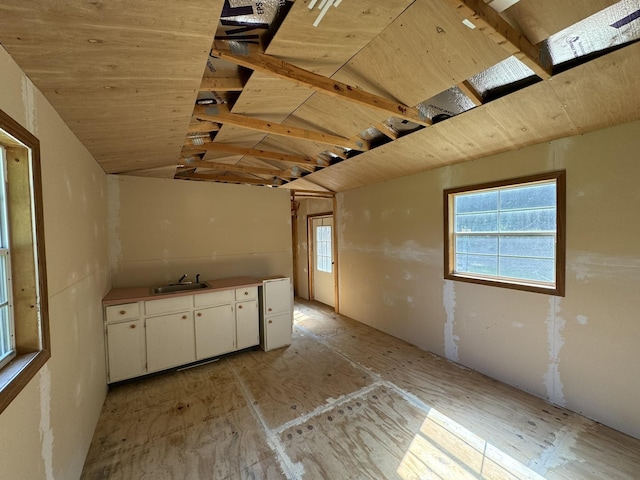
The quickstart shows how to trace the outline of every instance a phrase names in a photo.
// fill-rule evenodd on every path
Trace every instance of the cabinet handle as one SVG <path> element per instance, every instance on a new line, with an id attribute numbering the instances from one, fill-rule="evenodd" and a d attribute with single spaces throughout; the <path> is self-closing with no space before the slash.
<path id="1" fill-rule="evenodd" d="M 131 329 L 135 329 L 137 327 L 135 326 L 137 325 L 134 324 L 130 325 L 130 327 Z"/>
<path id="2" fill-rule="evenodd" d="M 199 311 L 197 314 L 198 317 L 201 317 L 202 315 L 201 311 L 200 313 Z"/>
<path id="3" fill-rule="evenodd" d="M 187 319 L 187 317 L 188 316 L 184 315 L 183 314 L 182 319 Z"/>
<path id="4" fill-rule="evenodd" d="M 122 310 L 120 311 L 119 312 L 120 315 L 125 315 L 126 313 L 126 311 L 124 310 Z"/>
<path id="5" fill-rule="evenodd" d="M 269 320 L 268 323 L 271 324 L 274 322 L 271 320 Z"/>
<path id="6" fill-rule="evenodd" d="M 240 305 L 239 304 L 238 309 L 242 309 L 242 305 Z"/>
<path id="7" fill-rule="evenodd" d="M 272 310 L 272 308 L 268 308 L 268 311 L 271 312 Z"/>
<path id="8" fill-rule="evenodd" d="M 244 295 L 248 295 L 249 293 L 250 292 L 246 291 L 245 290 Z"/>

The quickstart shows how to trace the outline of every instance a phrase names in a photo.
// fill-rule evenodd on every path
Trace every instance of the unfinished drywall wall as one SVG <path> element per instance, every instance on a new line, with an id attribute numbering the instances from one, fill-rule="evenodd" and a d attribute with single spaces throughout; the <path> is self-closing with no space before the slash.
<path id="1" fill-rule="evenodd" d="M 298 203 L 296 220 L 297 230 L 297 236 L 296 255 L 297 261 L 295 266 L 296 272 L 295 294 L 305 299 L 309 300 L 309 267 L 308 222 L 308 216 L 316 214 L 329 213 L 333 212 L 333 198 L 300 198 L 295 200 Z"/>
<path id="2" fill-rule="evenodd" d="M 109 176 L 109 204 L 111 263 L 114 287 L 158 285 L 177 280 L 186 273 L 192 281 L 199 272 L 202 281 L 237 276 L 292 275 L 291 221 L 289 191 L 238 185 L 184 181 L 126 176 Z"/>
<path id="3" fill-rule="evenodd" d="M 634 436 L 640 437 L 637 401 L 640 396 L 640 382 L 633 366 L 640 363 L 640 325 L 638 321 L 640 281 L 640 192 L 636 184 L 640 174 L 637 153 L 640 149 L 640 121 L 431 171 L 338 194 L 338 205 L 341 312 L 417 345 Z M 443 241 L 442 190 L 448 188 L 554 170 L 567 169 L 567 273 L 566 296 L 562 298 L 492 287 L 443 280 Z"/>
<path id="4" fill-rule="evenodd" d="M 68 479 L 79 478 L 106 393 L 106 381 L 101 298 L 109 289 L 109 274 L 107 232 L 106 176 L 88 152 L 80 143 L 41 94 L 5 51 L 0 46 L 0 108 L 40 139 L 41 153 L 49 312 L 52 357 L 0 416 L 0 469 L 2 478 L 39 480 Z"/>

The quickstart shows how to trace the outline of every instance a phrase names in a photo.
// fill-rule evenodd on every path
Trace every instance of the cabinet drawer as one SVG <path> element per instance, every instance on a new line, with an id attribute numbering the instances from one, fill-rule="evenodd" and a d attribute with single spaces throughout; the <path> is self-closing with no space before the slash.
<path id="1" fill-rule="evenodd" d="M 197 307 L 212 306 L 224 304 L 231 304 L 234 300 L 234 290 L 224 290 L 222 291 L 218 291 L 206 293 L 198 294 L 194 296 L 194 306 Z"/>
<path id="2" fill-rule="evenodd" d="M 251 287 L 239 288 L 235 289 L 235 297 L 236 301 L 239 301 L 251 299 L 257 299 L 257 286 L 253 286 Z"/>
<path id="3" fill-rule="evenodd" d="M 162 299 L 145 301 L 145 311 L 146 315 L 154 315 L 188 310 L 192 309 L 193 295 L 184 296 L 167 298 Z"/>
<path id="4" fill-rule="evenodd" d="M 127 304 L 115 305 L 106 307 L 106 321 L 110 323 L 117 321 L 137 318 L 139 315 L 139 307 L 138 303 L 131 303 Z"/>

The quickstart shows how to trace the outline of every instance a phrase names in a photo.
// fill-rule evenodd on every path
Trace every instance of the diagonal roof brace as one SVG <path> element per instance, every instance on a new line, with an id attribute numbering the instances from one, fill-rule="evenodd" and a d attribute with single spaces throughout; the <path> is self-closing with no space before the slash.
<path id="1" fill-rule="evenodd" d="M 291 81 L 297 84 L 311 88 L 318 92 L 336 97 L 384 112 L 388 116 L 393 116 L 425 126 L 431 125 L 431 120 L 422 113 L 418 108 L 405 105 L 365 91 L 361 89 L 311 72 L 272 56 L 257 52 L 248 52 L 241 54 L 237 54 L 226 49 L 218 48 L 219 42 L 216 42 L 211 52 L 212 55 L 235 64 L 276 77 Z"/>
<path id="2" fill-rule="evenodd" d="M 218 123 L 234 125 L 240 127 L 263 132 L 269 134 L 304 140 L 361 151 L 367 151 L 369 147 L 364 140 L 360 139 L 351 140 L 346 138 L 317 131 L 304 129 L 266 121 L 238 114 L 228 113 L 228 106 L 224 105 L 214 105 L 205 107 L 197 106 L 194 111 L 194 116 L 201 120 L 210 121 Z"/>

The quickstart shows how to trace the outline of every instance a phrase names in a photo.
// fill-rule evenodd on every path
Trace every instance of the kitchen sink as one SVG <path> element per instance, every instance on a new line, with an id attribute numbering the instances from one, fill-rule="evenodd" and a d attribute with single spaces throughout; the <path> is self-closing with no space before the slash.
<path id="1" fill-rule="evenodd" d="M 186 283 L 184 284 L 179 284 L 167 285 L 155 287 L 151 290 L 153 294 L 163 294 L 194 290 L 205 288 L 209 286 L 205 283 Z"/>

